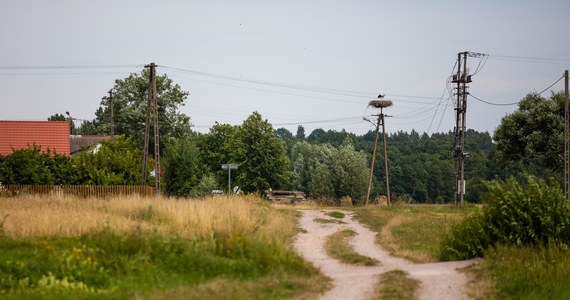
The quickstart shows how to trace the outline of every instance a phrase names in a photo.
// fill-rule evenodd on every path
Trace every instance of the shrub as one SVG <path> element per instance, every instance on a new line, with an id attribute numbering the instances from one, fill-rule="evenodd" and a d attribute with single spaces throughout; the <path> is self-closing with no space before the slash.
<path id="1" fill-rule="evenodd" d="M 531 176 L 526 176 L 526 180 L 522 184 L 512 178 L 505 182 L 499 181 L 493 181 L 488 184 L 488 190 L 483 196 L 484 206 L 482 212 L 471 216 L 456 226 L 442 244 L 439 256 L 443 259 L 463 259 L 483 256 L 484 249 L 500 244 L 520 246 L 529 245 L 570 244 L 570 209 L 560 188 L 556 185 L 549 185 L 544 181 Z"/>

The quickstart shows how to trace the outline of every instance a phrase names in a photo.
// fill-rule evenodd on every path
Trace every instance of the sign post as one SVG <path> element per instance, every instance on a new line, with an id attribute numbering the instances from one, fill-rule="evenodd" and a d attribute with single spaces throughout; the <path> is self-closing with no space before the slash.
<path id="1" fill-rule="evenodd" d="M 221 167 L 223 169 L 227 169 L 228 171 L 228 194 L 231 194 L 231 171 L 232 169 L 236 170 L 237 169 L 239 165 L 237 164 L 222 164 Z"/>

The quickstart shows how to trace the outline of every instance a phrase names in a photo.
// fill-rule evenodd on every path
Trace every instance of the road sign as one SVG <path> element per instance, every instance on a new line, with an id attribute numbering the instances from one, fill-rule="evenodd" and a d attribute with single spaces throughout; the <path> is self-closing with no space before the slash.
<path id="1" fill-rule="evenodd" d="M 239 165 L 237 164 L 222 164 L 221 167 L 223 169 L 228 170 L 228 194 L 231 194 L 231 171 L 233 168 L 233 170 L 237 169 Z"/>

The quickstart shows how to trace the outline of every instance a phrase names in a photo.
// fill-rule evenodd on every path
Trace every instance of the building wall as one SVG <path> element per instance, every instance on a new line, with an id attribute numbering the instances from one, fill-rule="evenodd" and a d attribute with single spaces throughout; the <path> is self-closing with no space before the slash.
<path id="1" fill-rule="evenodd" d="M 12 153 L 14 149 L 25 149 L 34 144 L 40 147 L 43 152 L 47 151 L 48 147 L 52 152 L 54 151 L 59 154 L 70 155 L 70 124 L 66 121 L 4 121 L 0 120 L 0 155 L 8 155 Z"/>

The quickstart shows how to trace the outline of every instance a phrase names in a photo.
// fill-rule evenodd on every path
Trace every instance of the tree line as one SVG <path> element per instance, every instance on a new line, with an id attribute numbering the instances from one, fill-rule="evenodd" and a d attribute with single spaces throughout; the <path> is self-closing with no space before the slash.
<path id="1" fill-rule="evenodd" d="M 157 80 L 163 184 L 163 190 L 166 194 L 179 197 L 200 196 L 227 187 L 227 170 L 222 170 L 221 165 L 231 163 L 240 165 L 237 170 L 232 171 L 232 183 L 245 192 L 262 192 L 267 189 L 291 189 L 303 191 L 310 197 L 337 200 L 348 195 L 356 203 L 361 203 L 366 196 L 374 134 L 372 130 L 362 135 L 342 131 L 316 129 L 307 135 L 303 126 L 299 126 L 295 134 L 284 128 L 274 129 L 271 124 L 255 111 L 241 125 L 215 124 L 205 135 L 192 131 L 189 117 L 180 112 L 189 95 L 165 75 L 158 75 Z M 145 70 L 114 82 L 113 103 L 115 130 L 120 136 L 103 142 L 97 151 L 90 150 L 68 157 L 41 152 L 37 147 L 31 147 L 0 158 L 0 183 L 91 184 L 140 184 L 142 151 L 149 71 Z M 563 127 L 563 95 L 555 92 L 547 98 L 531 93 L 520 101 L 518 110 L 504 117 L 492 136 L 487 132 L 466 131 L 466 149 L 469 153 L 465 168 L 467 202 L 478 202 L 488 180 L 503 179 L 528 173 L 561 181 Z M 453 201 L 453 163 L 451 152 L 454 137 L 452 132 L 431 134 L 399 131 L 388 135 L 387 141 L 391 192 L 403 201 L 422 203 L 443 203 Z M 110 129 L 109 110 L 109 99 L 103 98 L 93 120 L 83 122 L 80 127 L 73 129 L 79 134 L 108 134 Z M 378 150 L 373 174 L 371 199 L 385 193 L 384 173 L 382 152 Z M 53 115 L 50 120 L 60 120 L 63 115 Z"/>

